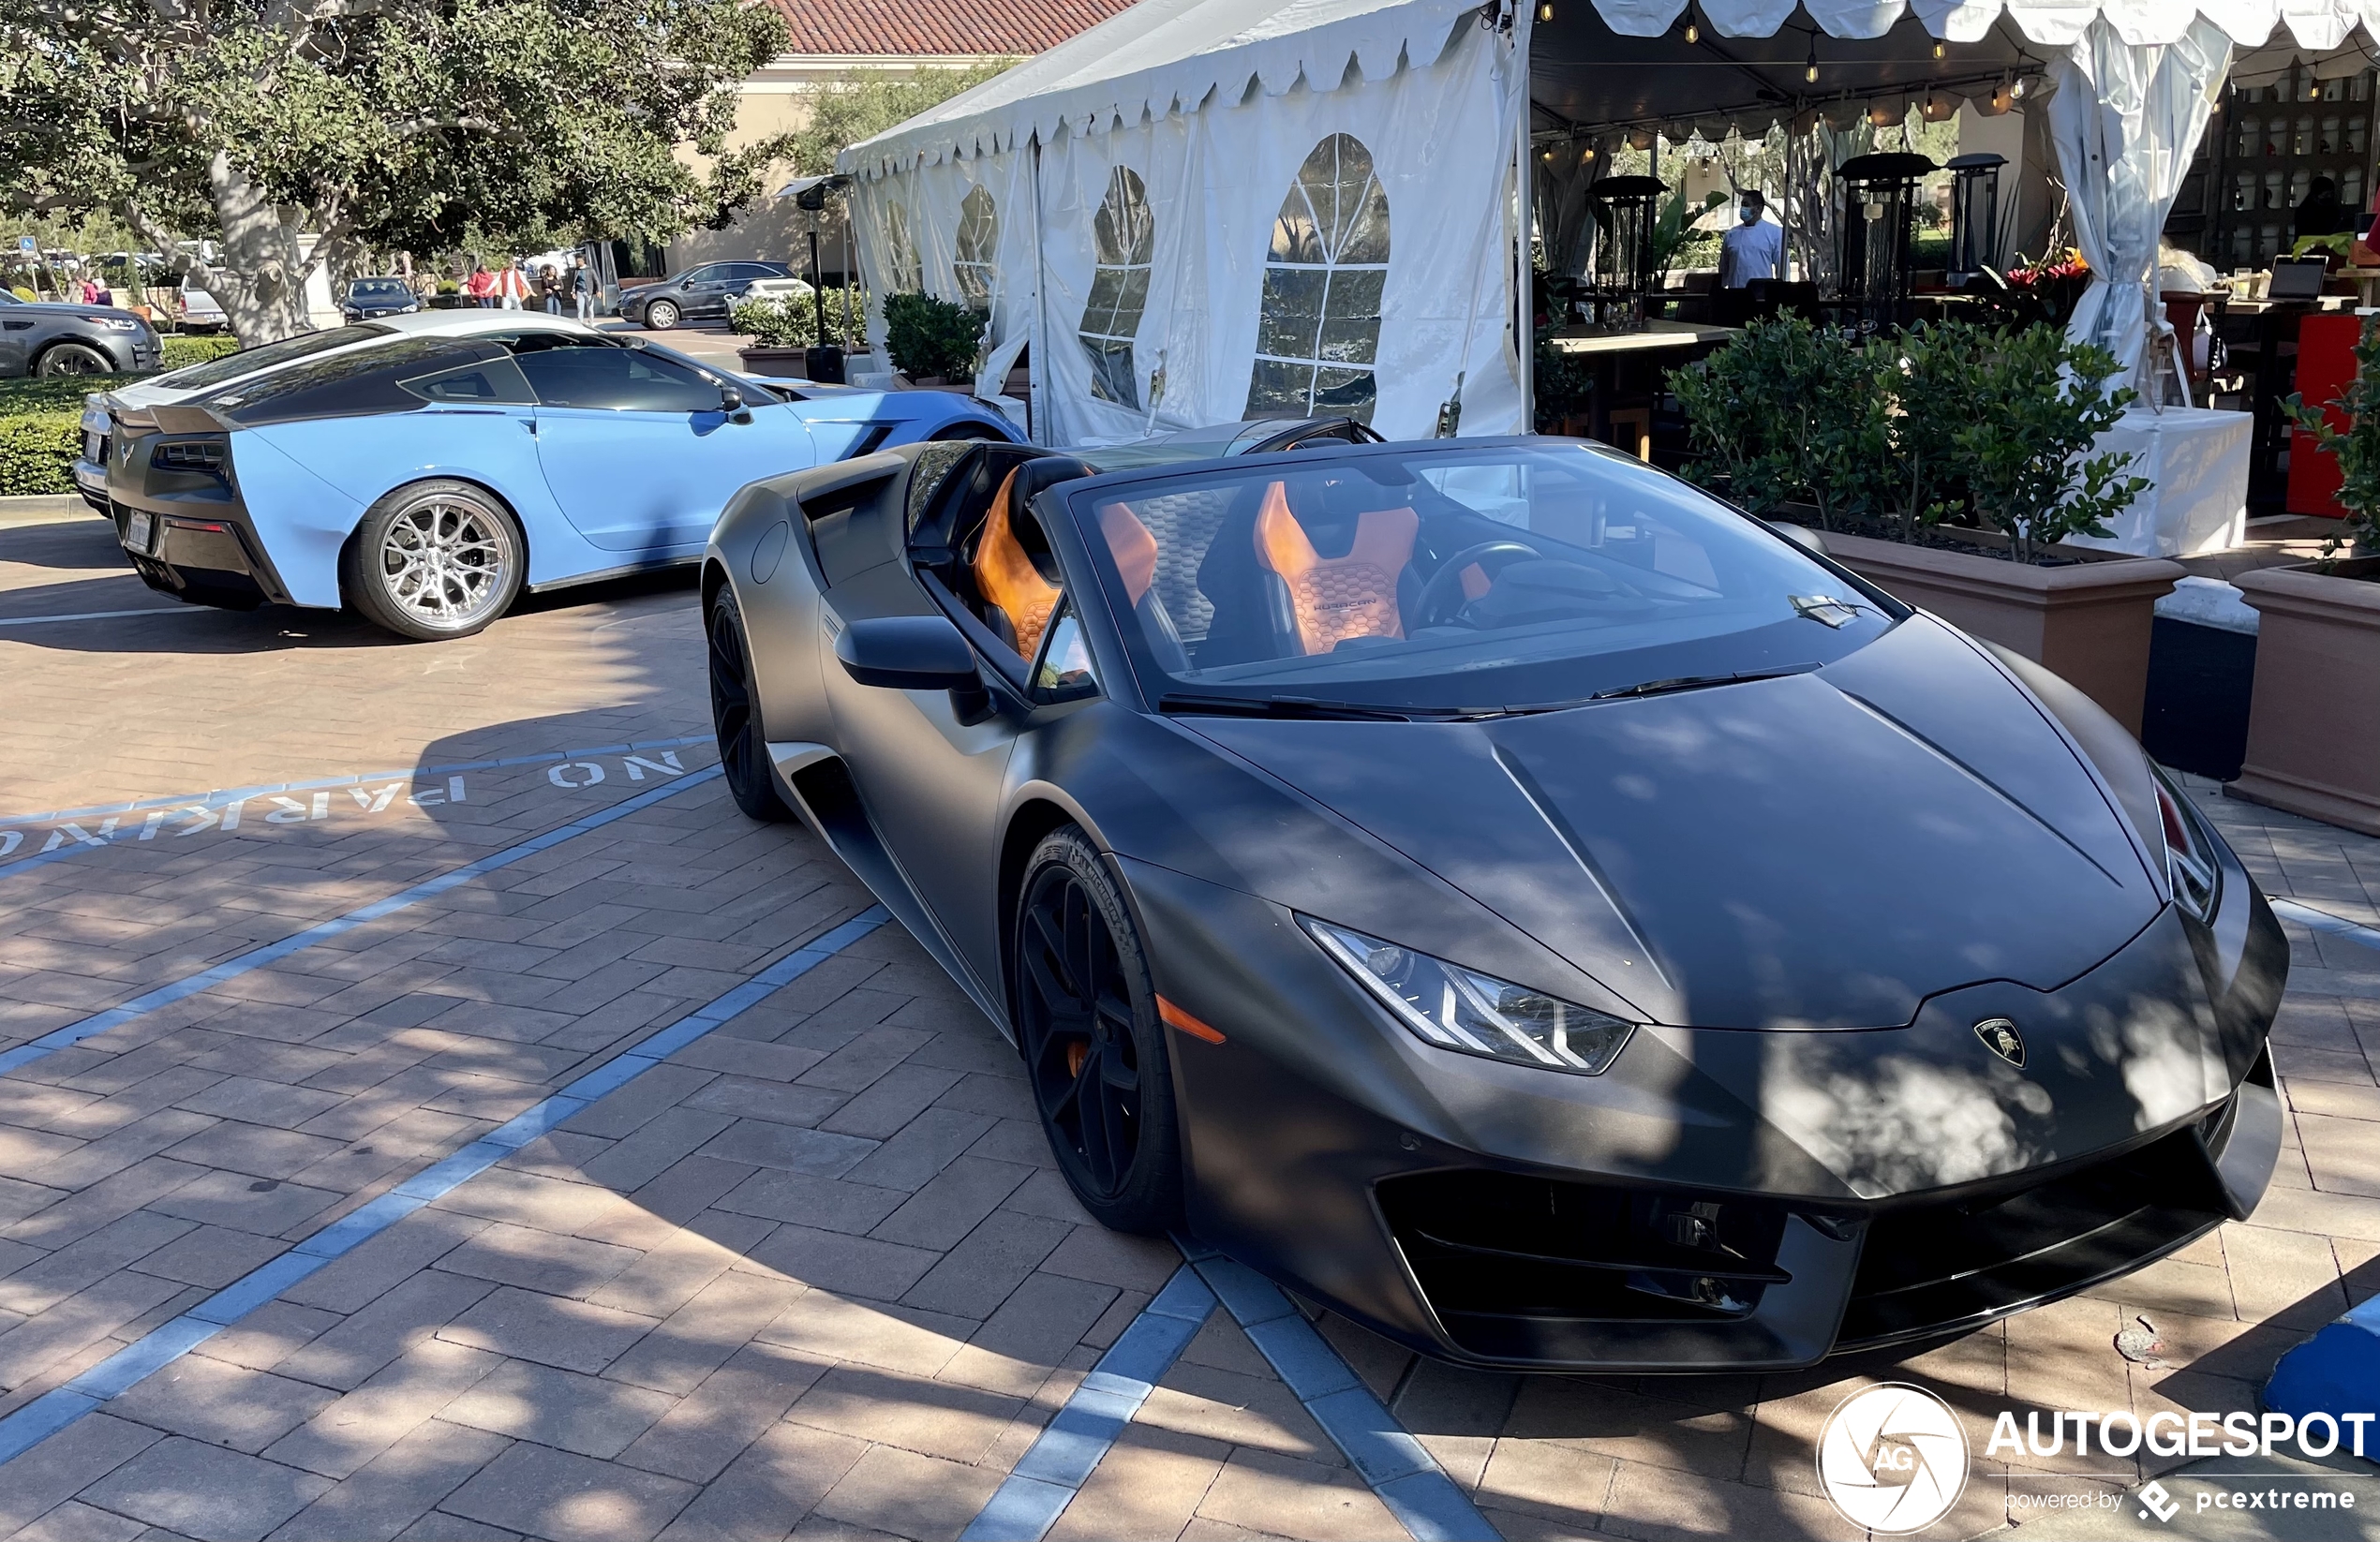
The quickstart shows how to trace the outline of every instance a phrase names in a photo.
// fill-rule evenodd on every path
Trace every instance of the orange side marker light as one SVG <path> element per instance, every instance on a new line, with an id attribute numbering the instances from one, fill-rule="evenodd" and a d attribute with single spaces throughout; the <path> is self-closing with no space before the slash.
<path id="1" fill-rule="evenodd" d="M 1220 1045 L 1227 1042 L 1226 1035 L 1160 995 L 1157 1001 L 1161 1020 L 1174 1028 L 1195 1038 L 1212 1044 Z"/>

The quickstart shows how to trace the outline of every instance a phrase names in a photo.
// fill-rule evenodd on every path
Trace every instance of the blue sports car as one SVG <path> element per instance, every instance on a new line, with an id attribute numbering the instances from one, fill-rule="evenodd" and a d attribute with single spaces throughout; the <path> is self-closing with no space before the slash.
<path id="1" fill-rule="evenodd" d="M 889 393 L 751 379 L 715 369 L 638 339 L 525 326 L 516 333 L 412 336 L 300 360 L 172 404 L 107 405 L 106 496 L 127 557 L 150 586 L 196 602 L 245 609 L 265 602 L 354 609 L 387 630 L 419 640 L 469 635 L 501 615 L 520 594 L 699 558 L 727 498 L 751 481 L 918 440 L 1018 437 L 989 405 L 945 391 Z"/>

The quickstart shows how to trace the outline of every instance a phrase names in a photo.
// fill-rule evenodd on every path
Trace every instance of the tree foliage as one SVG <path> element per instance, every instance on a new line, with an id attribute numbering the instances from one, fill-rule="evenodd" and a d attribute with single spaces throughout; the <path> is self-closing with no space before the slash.
<path id="1" fill-rule="evenodd" d="M 786 136 L 781 152 L 803 176 L 831 173 L 836 156 L 844 149 L 885 131 L 1004 72 L 1011 61 L 993 61 L 962 68 L 922 68 L 904 76 L 875 75 L 840 82 L 815 96 L 807 126 Z"/>
<path id="2" fill-rule="evenodd" d="M 782 21 L 754 0 L 0 0 L 0 158 L 12 168 L 5 206 L 21 214 L 110 209 L 156 246 L 204 236 L 220 244 L 221 263 L 202 275 L 251 343 L 304 327 L 303 282 L 315 264 L 364 249 L 446 250 L 471 237 L 515 250 L 591 235 L 664 239 L 693 223 L 718 223 L 756 194 L 782 139 L 727 151 L 737 83 L 782 47 Z M 697 176 L 675 153 L 686 144 L 709 160 L 708 176 Z M 301 231 L 319 238 L 310 257 L 299 256 Z"/>

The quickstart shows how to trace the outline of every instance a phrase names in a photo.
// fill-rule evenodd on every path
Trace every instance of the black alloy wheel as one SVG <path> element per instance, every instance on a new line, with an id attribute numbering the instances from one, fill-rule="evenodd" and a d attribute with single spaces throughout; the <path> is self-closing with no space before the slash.
<path id="1" fill-rule="evenodd" d="M 746 815 L 764 822 L 783 822 L 792 814 L 771 779 L 764 734 L 754 709 L 755 686 L 747 638 L 733 590 L 723 586 L 712 603 L 707 630 L 711 707 L 723 774 L 734 801 Z"/>
<path id="2" fill-rule="evenodd" d="M 1067 825 L 1044 839 L 1028 867 L 1018 912 L 1013 971 L 1019 1043 L 1038 1111 L 1063 1175 L 1084 1208 L 1111 1230 L 1154 1233 L 1173 1224 L 1181 1209 L 1182 1169 L 1170 1073 L 1152 985 L 1135 927 L 1106 863 L 1080 830 Z"/>
<path id="3" fill-rule="evenodd" d="M 41 355 L 36 372 L 42 378 L 55 378 L 103 375 L 113 372 L 116 366 L 96 347 L 75 342 L 64 342 L 53 345 Z"/>

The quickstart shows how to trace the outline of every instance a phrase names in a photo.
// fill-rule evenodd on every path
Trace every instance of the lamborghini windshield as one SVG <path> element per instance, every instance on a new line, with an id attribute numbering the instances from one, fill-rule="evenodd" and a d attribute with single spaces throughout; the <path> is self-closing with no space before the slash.
<path id="1" fill-rule="evenodd" d="M 1617 454 L 1576 444 L 1391 447 L 1328 455 L 1302 453 L 1079 491 L 1068 499 L 1152 702 L 1177 710 L 1503 712 L 1815 669 L 1865 645 L 1897 619 L 1897 607 L 1825 567 L 1779 536 L 1689 487 Z"/>

